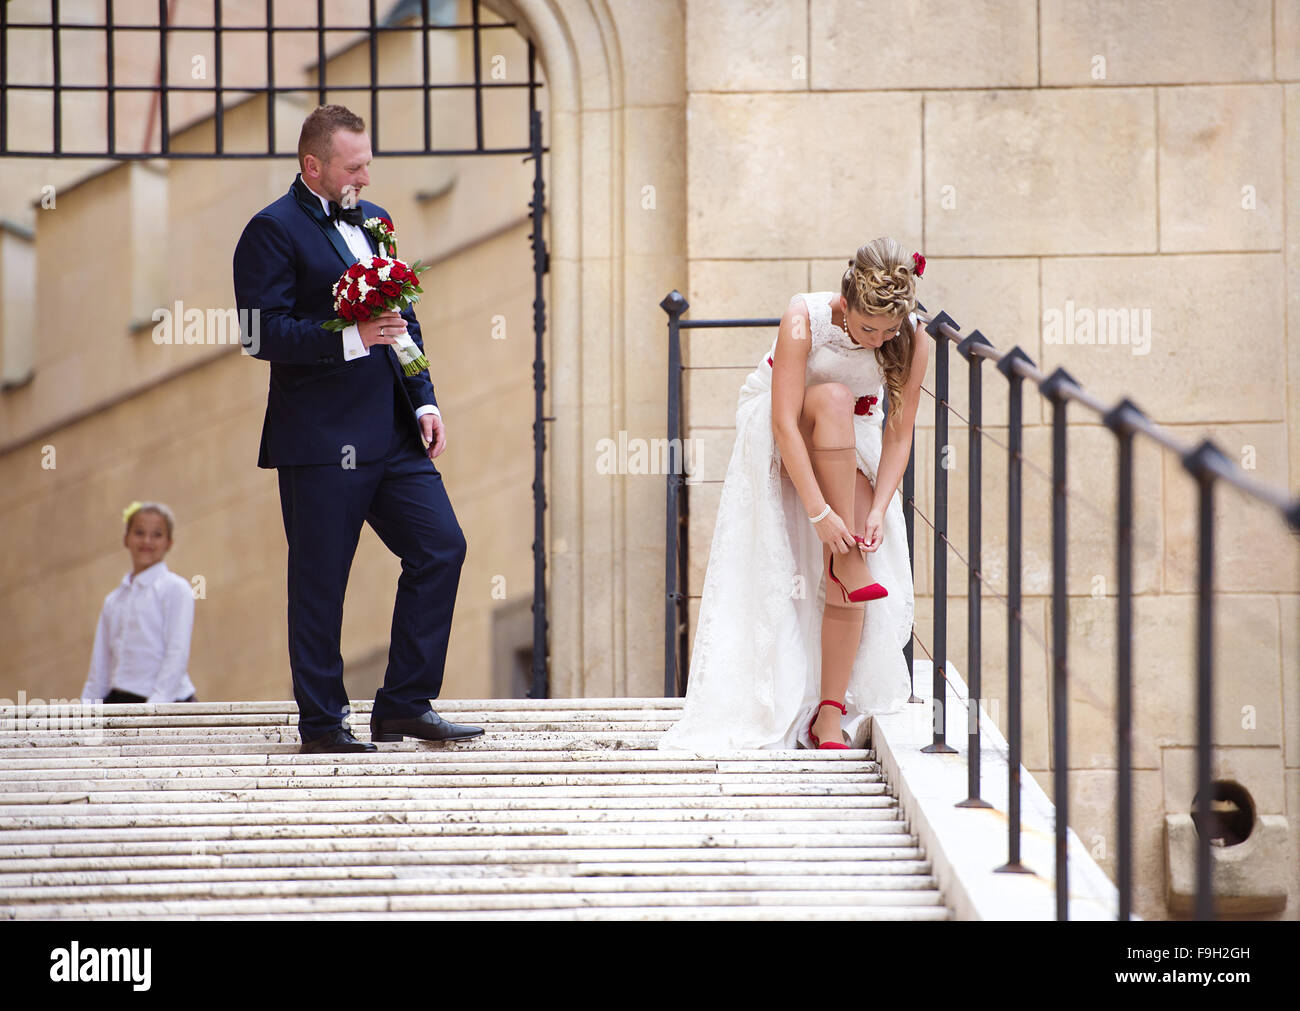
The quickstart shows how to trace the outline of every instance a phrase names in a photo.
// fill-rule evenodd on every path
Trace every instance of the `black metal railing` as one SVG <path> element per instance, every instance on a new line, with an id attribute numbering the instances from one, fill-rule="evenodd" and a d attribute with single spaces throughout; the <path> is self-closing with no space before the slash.
<path id="1" fill-rule="evenodd" d="M 1093 412 L 1115 437 L 1118 450 L 1117 534 L 1117 863 L 1118 919 L 1129 920 L 1132 908 L 1132 808 L 1134 436 L 1141 434 L 1176 454 L 1198 486 L 1198 539 L 1196 649 L 1196 919 L 1214 918 L 1210 854 L 1214 594 L 1214 491 L 1222 480 L 1276 511 L 1293 533 L 1300 532 L 1300 500 L 1250 478 L 1209 438 L 1189 447 L 1162 431 L 1127 397 L 1110 407 L 1091 395 L 1062 367 L 1044 375 L 1019 345 L 1000 352 L 977 329 L 963 337 L 958 324 L 942 310 L 931 317 L 919 302 L 917 315 L 935 346 L 934 414 L 934 517 L 927 517 L 915 504 L 915 434 L 902 486 L 909 556 L 915 562 L 914 519 L 918 515 L 932 528 L 934 541 L 933 650 L 933 740 L 924 752 L 954 752 L 945 739 L 947 590 L 946 559 L 951 552 L 968 570 L 968 796 L 956 806 L 989 807 L 980 796 L 981 596 L 985 586 L 982 564 L 982 439 L 997 442 L 985 431 L 982 413 L 982 362 L 991 360 L 1008 382 L 1007 593 L 1002 598 L 1007 614 L 1008 859 L 997 872 L 1032 873 L 1020 860 L 1020 778 L 1022 739 L 1021 633 L 1028 631 L 1043 646 L 1045 642 L 1024 619 L 1021 597 L 1022 542 L 1023 382 L 1031 379 L 1051 408 L 1052 459 L 1051 486 L 1051 659 L 1056 918 L 1068 919 L 1068 600 L 1066 578 L 1069 492 L 1067 488 L 1067 409 L 1071 401 Z M 685 589 L 687 499 L 680 466 L 668 468 L 665 695 L 684 693 L 687 687 L 687 596 Z M 949 405 L 949 342 L 968 363 L 968 515 L 969 557 L 964 558 L 948 538 L 947 468 L 938 447 L 947 446 Z M 684 320 L 687 300 L 674 290 L 660 304 L 669 317 L 668 445 L 681 445 L 681 331 L 685 328 L 779 326 L 779 319 Z M 904 652 L 911 671 L 913 640 L 926 647 L 915 631 Z M 884 418 L 891 409 L 886 396 Z"/>

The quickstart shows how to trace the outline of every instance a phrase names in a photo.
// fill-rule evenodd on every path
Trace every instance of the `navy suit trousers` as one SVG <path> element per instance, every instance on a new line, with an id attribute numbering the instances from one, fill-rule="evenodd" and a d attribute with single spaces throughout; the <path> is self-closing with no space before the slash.
<path id="1" fill-rule="evenodd" d="M 345 589 L 363 522 L 368 523 L 387 547 L 401 559 L 386 675 L 374 701 L 374 716 L 381 718 L 418 717 L 440 693 L 459 578 L 467 546 L 440 475 L 412 433 L 412 419 L 393 417 L 391 443 L 384 459 L 370 462 L 278 467 L 280 494 L 288 547 L 288 625 L 290 662 L 302 740 L 312 739 L 340 726 L 349 711 L 340 646 Z"/>

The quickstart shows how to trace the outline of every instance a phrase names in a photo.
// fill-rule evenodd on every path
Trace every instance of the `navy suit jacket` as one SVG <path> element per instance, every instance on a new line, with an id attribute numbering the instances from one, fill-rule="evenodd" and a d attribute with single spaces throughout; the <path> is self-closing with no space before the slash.
<path id="1" fill-rule="evenodd" d="M 241 339 L 248 353 L 270 363 L 269 390 L 258 461 L 259 468 L 343 463 L 351 446 L 351 458 L 358 463 L 382 460 L 390 447 L 395 414 L 410 418 L 411 437 L 422 450 L 415 408 L 436 404 L 433 385 L 425 372 L 405 377 L 391 345 L 373 345 L 366 356 L 344 361 L 341 332 L 326 330 L 321 324 L 335 317 L 332 291 L 334 283 L 355 260 L 335 225 L 314 220 L 291 190 L 258 213 L 246 224 L 233 256 L 234 289 L 241 320 L 251 321 Z M 420 326 L 411 307 L 403 311 L 409 337 L 423 350 Z M 380 205 L 360 199 L 364 217 L 389 216 Z M 250 313 L 258 309 L 258 329 L 253 331 Z"/>

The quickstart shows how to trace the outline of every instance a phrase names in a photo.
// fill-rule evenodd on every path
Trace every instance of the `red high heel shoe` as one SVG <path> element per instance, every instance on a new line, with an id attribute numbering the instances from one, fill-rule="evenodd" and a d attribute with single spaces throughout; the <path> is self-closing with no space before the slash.
<path id="1" fill-rule="evenodd" d="M 847 591 L 843 584 L 835 575 L 833 571 L 833 563 L 834 551 L 832 550 L 830 560 L 829 573 L 830 577 L 840 588 L 845 602 L 859 602 L 868 601 L 885 597 L 888 593 L 887 589 L 877 582 L 869 584 L 851 591 Z M 854 534 L 855 542 L 863 543 L 863 537 Z"/>
<path id="2" fill-rule="evenodd" d="M 819 750 L 827 750 L 836 749 L 849 750 L 848 746 L 842 743 L 829 741 L 821 742 L 811 729 L 815 724 L 821 708 L 828 705 L 837 707 L 843 715 L 847 714 L 846 706 L 833 700 L 822 700 L 814 713 L 809 726 L 809 736 Z"/>

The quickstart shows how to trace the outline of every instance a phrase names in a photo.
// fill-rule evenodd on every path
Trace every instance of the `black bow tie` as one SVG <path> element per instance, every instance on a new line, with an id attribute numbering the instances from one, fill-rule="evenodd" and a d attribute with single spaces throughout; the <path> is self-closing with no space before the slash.
<path id="1" fill-rule="evenodd" d="M 363 212 L 359 206 L 348 208 L 341 207 L 338 203 L 331 201 L 329 216 L 331 221 L 336 223 L 340 220 L 353 225 L 361 226 L 364 219 Z"/>

